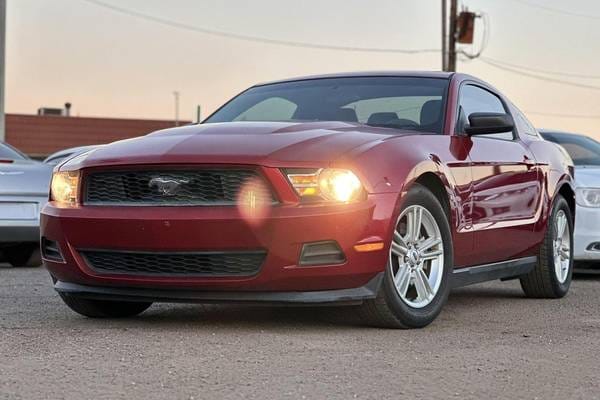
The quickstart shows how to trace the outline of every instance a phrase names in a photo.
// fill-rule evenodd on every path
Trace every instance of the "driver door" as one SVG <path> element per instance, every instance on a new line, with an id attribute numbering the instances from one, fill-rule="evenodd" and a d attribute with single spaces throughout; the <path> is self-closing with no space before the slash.
<path id="1" fill-rule="evenodd" d="M 521 257 L 535 245 L 534 225 L 537 220 L 537 214 L 542 188 L 538 181 L 538 170 L 533 155 L 518 137 L 516 130 L 495 134 L 467 136 L 465 132 L 469 115 L 476 112 L 509 113 L 508 108 L 500 96 L 488 89 L 468 82 L 461 87 L 459 98 L 459 115 L 456 129 L 456 133 L 464 139 L 470 161 L 471 173 L 470 204 L 472 229 L 475 249 L 472 259 L 472 265 L 478 265 L 509 260 Z"/>

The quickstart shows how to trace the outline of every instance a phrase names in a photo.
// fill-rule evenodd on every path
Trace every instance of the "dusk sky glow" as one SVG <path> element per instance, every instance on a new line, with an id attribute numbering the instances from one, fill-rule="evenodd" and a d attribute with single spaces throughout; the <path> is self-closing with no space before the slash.
<path id="1" fill-rule="evenodd" d="M 6 112 L 32 114 L 41 106 L 60 107 L 67 101 L 73 102 L 73 115 L 170 119 L 174 116 L 173 91 L 180 91 L 181 119 L 194 119 L 196 104 L 202 104 L 204 116 L 237 93 L 254 83 L 294 76 L 345 71 L 441 69 L 439 53 L 400 54 L 312 49 L 224 38 L 169 26 L 116 12 L 84 0 L 9 0 L 7 14 Z M 531 68 L 523 74 L 517 74 L 480 60 L 459 61 L 457 70 L 478 76 L 499 88 L 523 110 L 538 127 L 556 128 L 600 136 L 600 1 L 577 0 L 567 3 L 557 0 L 463 0 L 463 4 L 473 11 L 486 13 L 489 21 L 489 43 L 483 54 L 486 59 Z M 353 47 L 420 49 L 440 49 L 440 0 L 334 0 L 318 1 L 256 0 L 251 2 L 228 0 L 103 0 L 108 4 L 201 28 L 286 41 Z M 537 69 L 580 75 L 593 75 L 589 78 L 540 73 Z M 481 40 L 483 24 L 477 21 L 476 48 Z M 554 11 L 566 7 L 580 15 L 570 15 Z M 574 82 L 579 88 L 548 80 Z"/>

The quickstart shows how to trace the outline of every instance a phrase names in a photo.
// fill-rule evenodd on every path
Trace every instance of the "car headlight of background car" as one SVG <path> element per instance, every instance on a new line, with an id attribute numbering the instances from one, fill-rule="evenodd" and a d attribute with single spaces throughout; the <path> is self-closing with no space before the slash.
<path id="1" fill-rule="evenodd" d="M 577 203 L 581 206 L 586 207 L 600 208 L 600 189 L 594 188 L 581 188 L 577 189 L 576 198 Z"/>
<path id="2" fill-rule="evenodd" d="M 77 204 L 78 199 L 80 176 L 79 171 L 66 171 L 60 172 L 61 171 L 53 173 L 50 192 L 50 200 L 59 203 L 59 204 L 72 206 Z"/>
<path id="3" fill-rule="evenodd" d="M 332 168 L 324 168 L 326 169 L 310 170 L 301 169 L 287 170 L 285 172 L 290 182 L 300 197 L 306 200 L 322 200 L 347 203 L 357 201 L 364 199 L 366 193 L 360 180 L 351 170 Z"/>

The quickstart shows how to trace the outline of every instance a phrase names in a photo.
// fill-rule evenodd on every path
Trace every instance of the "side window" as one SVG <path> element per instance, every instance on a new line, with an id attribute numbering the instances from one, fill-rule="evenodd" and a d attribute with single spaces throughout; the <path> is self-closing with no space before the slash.
<path id="1" fill-rule="evenodd" d="M 507 112 L 502 102 L 499 97 L 485 89 L 472 85 L 466 85 L 461 88 L 459 105 L 458 132 L 464 133 L 464 129 L 469 123 L 469 115 L 476 112 L 506 113 Z M 507 140 L 514 140 L 514 133 L 510 131 L 497 134 L 489 135 L 485 135 L 485 137 Z"/>
<path id="2" fill-rule="evenodd" d="M 287 121 L 291 120 L 297 108 L 297 105 L 285 99 L 278 97 L 270 97 L 256 104 L 235 118 L 234 121 L 244 121 L 248 120 L 253 121 Z"/>

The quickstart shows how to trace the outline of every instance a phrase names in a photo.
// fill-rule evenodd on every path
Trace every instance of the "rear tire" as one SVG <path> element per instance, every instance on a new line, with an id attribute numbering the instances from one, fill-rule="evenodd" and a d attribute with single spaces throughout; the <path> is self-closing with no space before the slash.
<path id="1" fill-rule="evenodd" d="M 565 296 L 569 289 L 571 283 L 573 271 L 573 233 L 574 229 L 573 222 L 573 217 L 569 206 L 565 199 L 559 195 L 555 201 L 549 221 L 546 234 L 538 255 L 538 263 L 534 269 L 527 274 L 520 277 L 521 286 L 527 297 L 536 298 L 560 298 Z M 556 240 L 559 233 L 558 221 L 563 215 L 566 219 L 566 225 L 563 232 L 564 238 L 564 232 L 568 232 L 568 248 L 561 238 L 560 249 L 556 250 Z M 556 266 L 562 262 L 565 267 Z M 568 262 L 565 260 L 568 252 Z M 561 258 L 559 254 L 563 254 L 565 257 Z M 558 261 L 556 251 L 558 251 Z"/>
<path id="2" fill-rule="evenodd" d="M 149 308 L 153 304 L 148 302 L 129 302 L 113 301 L 97 300 L 82 298 L 68 294 L 60 293 L 60 297 L 69 308 L 77 313 L 90 318 L 123 318 L 135 316 L 140 314 Z"/>
<path id="3" fill-rule="evenodd" d="M 431 323 L 440 313 L 447 300 L 450 289 L 450 280 L 453 267 L 453 246 L 448 217 L 437 198 L 426 188 L 419 184 L 415 184 L 407 194 L 403 200 L 400 216 L 393 230 L 402 236 L 403 215 L 411 209 L 424 209 L 423 216 L 425 220 L 428 211 L 430 222 L 430 232 L 434 222 L 437 226 L 436 233 L 440 236 L 441 242 L 435 246 L 418 248 L 419 243 L 430 241 L 432 237 L 424 226 L 419 229 L 422 240 L 412 244 L 410 240 L 406 240 L 406 247 L 410 250 L 405 257 L 398 254 L 405 254 L 401 251 L 390 249 L 390 256 L 386 268 L 383 283 L 378 294 L 375 299 L 365 301 L 358 309 L 359 314 L 364 322 L 371 326 L 386 328 L 398 328 L 407 329 L 424 327 Z M 443 253 L 436 261 L 425 261 L 421 264 L 431 291 L 426 291 L 428 295 L 426 301 L 420 294 L 418 286 L 422 289 L 424 283 L 416 284 L 420 273 L 417 261 L 417 268 L 412 268 L 416 264 L 410 259 L 413 247 L 425 254 Z M 408 283 L 402 284 L 400 268 L 408 267 L 409 274 Z M 395 236 L 391 243 L 403 241 Z"/>

